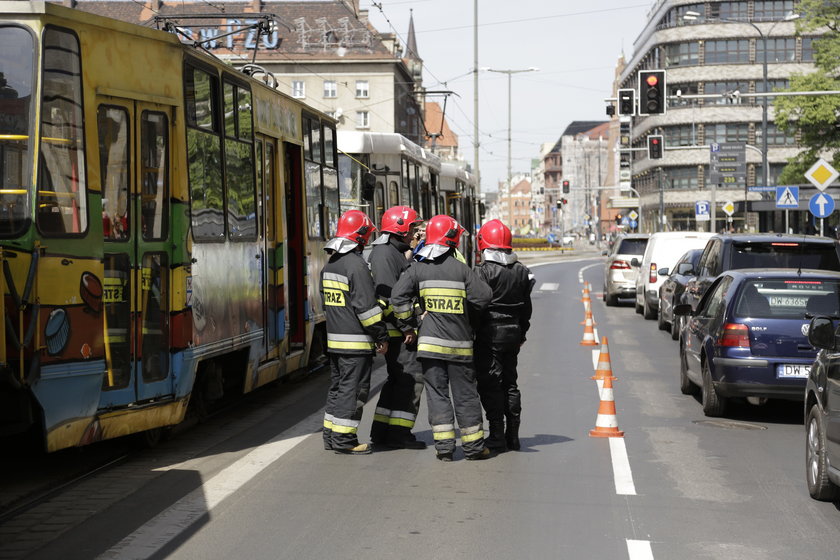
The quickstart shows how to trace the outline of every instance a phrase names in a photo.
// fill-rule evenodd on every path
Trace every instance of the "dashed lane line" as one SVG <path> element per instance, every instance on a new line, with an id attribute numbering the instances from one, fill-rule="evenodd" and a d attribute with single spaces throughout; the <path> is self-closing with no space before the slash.
<path id="1" fill-rule="evenodd" d="M 559 283 L 542 283 L 539 288 L 539 291 L 556 291 L 559 287 Z"/>
<path id="2" fill-rule="evenodd" d="M 598 262 L 591 264 L 581 268 L 578 272 L 578 280 L 580 284 L 584 283 L 583 277 L 583 273 L 590 268 L 597 266 L 600 266 L 604 263 Z"/>
<path id="3" fill-rule="evenodd" d="M 626 539 L 628 553 L 630 560 L 653 560 L 653 556 L 650 541 Z"/>
<path id="4" fill-rule="evenodd" d="M 624 438 L 610 437 L 609 440 L 616 492 L 619 495 L 637 495 L 631 471 Z"/>

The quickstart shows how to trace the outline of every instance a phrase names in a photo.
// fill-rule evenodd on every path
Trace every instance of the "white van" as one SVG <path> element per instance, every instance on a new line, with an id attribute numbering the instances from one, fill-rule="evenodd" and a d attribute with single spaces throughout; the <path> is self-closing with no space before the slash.
<path id="1" fill-rule="evenodd" d="M 645 319 L 657 319 L 659 298 L 658 300 L 659 287 L 665 278 L 659 276 L 658 271 L 664 268 L 672 268 L 683 254 L 690 249 L 703 248 L 714 233 L 708 232 L 659 232 L 651 235 L 641 262 L 636 258 L 631 261 L 631 265 L 639 267 L 636 283 L 636 299 L 635 308 L 637 313 L 642 313 Z"/>

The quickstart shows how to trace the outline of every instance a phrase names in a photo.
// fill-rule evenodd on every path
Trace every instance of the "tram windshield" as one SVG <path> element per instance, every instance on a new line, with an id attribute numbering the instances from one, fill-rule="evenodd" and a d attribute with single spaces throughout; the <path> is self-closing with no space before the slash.
<path id="1" fill-rule="evenodd" d="M 18 235 L 28 227 L 30 214 L 30 195 L 33 146 L 31 128 L 33 121 L 31 113 L 33 106 L 32 101 L 35 51 L 33 38 L 30 32 L 22 27 L 10 26 L 0 26 L 0 238 Z"/>

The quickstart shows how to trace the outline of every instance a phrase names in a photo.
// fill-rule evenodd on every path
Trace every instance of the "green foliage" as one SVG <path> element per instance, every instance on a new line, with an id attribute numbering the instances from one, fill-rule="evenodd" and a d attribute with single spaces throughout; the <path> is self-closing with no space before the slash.
<path id="1" fill-rule="evenodd" d="M 800 183 L 803 179 L 803 173 L 822 155 L 828 152 L 833 165 L 840 165 L 840 129 L 837 124 L 840 113 L 840 95 L 779 97 L 774 101 L 776 127 L 790 135 L 798 133 L 804 150 L 791 159 L 779 179 L 780 183 Z M 816 71 L 806 75 L 792 75 L 790 82 L 790 91 L 819 91 L 840 90 L 840 2 L 834 0 L 802 0 L 796 9 L 802 16 L 796 21 L 799 35 L 810 36 L 817 31 L 825 31 L 813 44 Z"/>

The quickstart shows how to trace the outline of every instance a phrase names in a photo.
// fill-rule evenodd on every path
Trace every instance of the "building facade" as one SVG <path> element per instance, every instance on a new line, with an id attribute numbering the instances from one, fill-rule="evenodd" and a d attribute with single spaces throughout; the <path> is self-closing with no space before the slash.
<path id="1" fill-rule="evenodd" d="M 726 200 L 733 201 L 737 207 L 731 226 L 727 226 L 724 212 L 716 211 L 718 222 L 711 227 L 716 231 L 729 227 L 739 231 L 784 231 L 783 213 L 775 211 L 775 202 L 770 193 L 752 192 L 751 187 L 773 186 L 788 158 L 798 153 L 796 138 L 780 133 L 773 120 L 772 100 L 767 101 L 769 106 L 765 130 L 762 114 L 764 98 L 742 96 L 787 88 L 791 74 L 813 71 L 813 36 L 797 36 L 795 26 L 797 2 L 790 0 L 743 0 L 702 2 L 682 0 L 658 0 L 651 8 L 645 28 L 634 43 L 634 53 L 620 73 L 617 82 L 617 87 L 638 89 L 638 71 L 665 68 L 667 77 L 667 112 L 659 115 L 634 117 L 631 130 L 633 187 L 641 193 L 641 208 L 645 230 L 655 231 L 663 213 L 666 230 L 708 229 L 708 224 L 695 222 L 695 202 L 699 200 L 715 201 L 718 207 Z M 746 143 L 745 180 L 729 186 L 709 184 L 710 146 L 725 143 Z M 646 156 L 647 137 L 652 134 L 663 134 L 665 150 L 663 159 L 651 160 Z M 791 228 L 799 232 L 807 219 L 806 213 L 794 213 Z M 765 135 L 768 148 L 765 155 L 762 150 Z M 769 162 L 766 180 L 763 163 Z"/>

